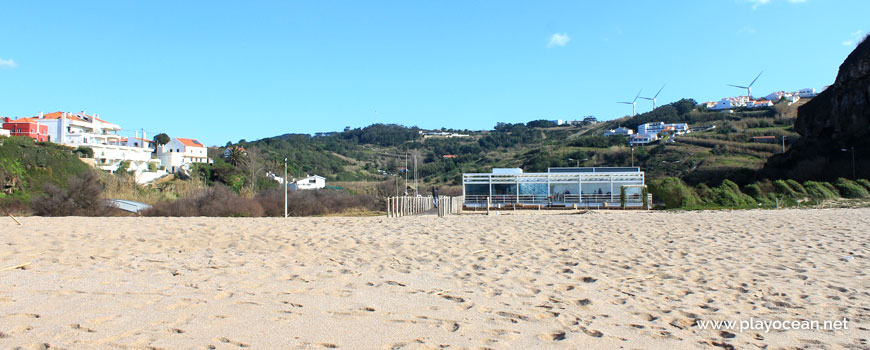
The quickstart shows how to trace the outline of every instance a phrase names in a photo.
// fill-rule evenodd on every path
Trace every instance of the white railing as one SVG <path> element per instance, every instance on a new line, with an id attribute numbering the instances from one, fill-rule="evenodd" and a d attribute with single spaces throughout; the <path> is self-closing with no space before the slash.
<path id="1" fill-rule="evenodd" d="M 502 208 L 526 206 L 530 205 L 537 208 L 552 206 L 550 205 L 565 206 L 571 205 L 571 207 L 580 208 L 599 208 L 606 207 L 610 208 L 617 207 L 621 201 L 620 195 L 602 194 L 556 194 L 551 196 L 541 195 L 494 195 L 490 196 L 484 195 L 465 195 L 463 203 L 477 207 L 482 205 L 486 207 Z M 649 206 L 652 202 L 652 196 L 650 193 L 645 204 L 642 194 L 626 194 L 625 203 L 627 207 Z"/>

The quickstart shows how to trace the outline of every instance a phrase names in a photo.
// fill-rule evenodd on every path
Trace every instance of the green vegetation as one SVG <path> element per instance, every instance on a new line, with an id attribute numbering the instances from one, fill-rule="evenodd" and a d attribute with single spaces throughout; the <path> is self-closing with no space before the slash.
<path id="1" fill-rule="evenodd" d="M 664 202 L 665 206 L 669 208 L 687 208 L 696 207 L 701 204 L 700 196 L 689 186 L 684 183 L 681 179 L 674 177 L 668 177 L 661 180 L 654 180 L 649 182 L 648 186 L 650 191 L 653 195 L 654 199 Z"/>
<path id="2" fill-rule="evenodd" d="M 866 198 L 870 197 L 870 192 L 865 188 L 859 184 L 854 181 L 849 180 L 844 178 L 839 178 L 833 185 L 839 192 L 843 198 Z"/>
<path id="3" fill-rule="evenodd" d="M 849 206 L 870 204 L 866 201 L 870 194 L 860 183 L 870 183 L 866 180 L 853 181 L 845 179 L 839 179 L 834 183 L 807 181 L 803 185 L 791 180 L 778 180 L 771 182 L 765 180 L 746 185 L 742 189 L 736 183 L 726 180 L 716 187 L 712 188 L 704 184 L 689 186 L 679 178 L 669 177 L 664 179 L 649 181 L 649 188 L 656 201 L 663 202 L 666 209 L 719 209 L 724 208 L 737 209 L 799 207 L 803 206 L 820 207 L 832 202 L 842 202 L 841 205 Z"/>
<path id="4" fill-rule="evenodd" d="M 240 166 L 241 148 L 255 147 L 262 152 L 267 171 L 283 172 L 283 158 L 288 157 L 289 171 L 294 177 L 316 174 L 324 176 L 330 181 L 382 181 L 397 175 L 404 178 L 405 165 L 412 174 L 415 170 L 423 186 L 459 185 L 462 172 L 489 172 L 492 167 L 521 167 L 526 171 L 546 171 L 547 167 L 586 166 L 640 166 L 649 180 L 677 176 L 691 185 L 706 183 L 716 187 L 726 178 L 742 185 L 756 181 L 756 173 L 771 155 L 781 152 L 783 145 L 752 142 L 754 136 L 774 136 L 792 143 L 799 137 L 792 128 L 796 109 L 804 100 L 790 106 L 784 103 L 768 108 L 737 110 L 732 113 L 708 111 L 690 99 L 683 99 L 639 115 L 606 122 L 556 126 L 552 121 L 536 120 L 525 123 L 497 123 L 492 129 L 479 131 L 440 129 L 469 136 L 457 137 L 422 136 L 420 128 L 389 124 L 376 124 L 365 127 L 313 135 L 289 134 L 253 141 L 242 140 L 226 145 L 229 156 L 224 160 L 232 166 Z M 686 123 L 694 130 L 691 134 L 672 137 L 662 135 L 667 141 L 631 148 L 625 137 L 603 137 L 605 131 L 620 126 L 635 128 L 642 123 L 659 121 L 670 123 Z M 225 179 L 209 179 L 220 183 L 231 184 Z M 250 172 L 241 172 L 250 183 Z"/>
<path id="5" fill-rule="evenodd" d="M 153 137 L 153 141 L 157 146 L 161 146 L 167 144 L 171 141 L 170 137 L 166 134 L 165 133 L 161 133 L 159 134 L 158 134 Z"/>
<path id="6" fill-rule="evenodd" d="M 51 185 L 61 189 L 67 188 L 71 180 L 82 177 L 93 171 L 73 153 L 74 149 L 47 142 L 34 143 L 32 138 L 12 136 L 8 138 L 0 136 L 0 208 L 9 208 L 15 210 L 22 210 L 28 207 L 32 198 L 44 194 L 47 185 Z"/>

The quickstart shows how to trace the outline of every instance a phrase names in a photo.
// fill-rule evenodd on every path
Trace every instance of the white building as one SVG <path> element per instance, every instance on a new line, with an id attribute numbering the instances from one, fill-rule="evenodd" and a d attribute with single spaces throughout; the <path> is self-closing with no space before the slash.
<path id="1" fill-rule="evenodd" d="M 635 132 L 631 129 L 626 128 L 621 126 L 615 129 L 611 129 L 605 132 L 604 131 L 604 136 L 609 136 L 620 135 L 629 136 L 633 134 Z"/>
<path id="2" fill-rule="evenodd" d="M 122 137 L 121 140 L 121 145 L 131 147 L 144 147 L 150 149 L 152 153 L 156 150 L 153 141 L 142 138 L 136 137 Z"/>
<path id="3" fill-rule="evenodd" d="M 663 122 L 654 123 L 646 123 L 638 126 L 638 134 L 656 134 L 664 132 L 672 133 L 677 134 L 682 134 L 689 133 L 690 129 L 686 123 L 678 123 L 666 124 Z"/>
<path id="4" fill-rule="evenodd" d="M 0 128 L 0 136 L 10 137 L 11 135 L 11 134 L 10 130 Z"/>
<path id="5" fill-rule="evenodd" d="M 802 98 L 812 98 L 818 95 L 815 90 L 814 88 L 805 88 L 799 90 L 798 95 Z"/>
<path id="6" fill-rule="evenodd" d="M 184 138 L 172 138 L 169 143 L 157 147 L 157 155 L 162 165 L 169 171 L 173 173 L 188 168 L 190 164 L 197 163 L 202 163 L 209 164 L 214 161 L 207 156 L 207 149 L 199 140 Z"/>
<path id="7" fill-rule="evenodd" d="M 578 207 L 585 206 L 598 208 L 612 206 L 619 206 L 624 198 L 626 207 L 642 207 L 643 201 L 644 172 L 636 167 L 580 168 L 548 168 L 547 173 L 528 173 L 515 169 L 493 169 L 493 173 L 463 173 L 463 193 L 465 206 L 475 207 L 492 206 L 500 208 L 513 207 Z"/>
<path id="8" fill-rule="evenodd" d="M 629 142 L 631 145 L 635 145 L 648 144 L 655 141 L 659 139 L 657 134 L 653 133 L 639 133 L 631 136 Z"/>
<path id="9" fill-rule="evenodd" d="M 763 100 L 759 101 L 753 101 L 746 105 L 747 108 L 771 107 L 775 104 L 772 101 L 768 100 Z M 788 99 L 793 98 L 790 96 L 786 98 Z"/>
<path id="10" fill-rule="evenodd" d="M 325 187 L 326 178 L 318 175 L 312 175 L 301 179 L 294 179 L 291 185 L 294 190 L 302 190 L 321 189 Z"/>
<path id="11" fill-rule="evenodd" d="M 732 97 L 724 98 L 711 107 L 708 107 L 709 110 L 727 110 L 746 106 L 750 99 L 746 96 L 740 96 L 736 97 Z"/>
<path id="12" fill-rule="evenodd" d="M 74 147 L 87 147 L 93 149 L 95 166 L 103 170 L 112 171 L 116 170 L 122 161 L 130 162 L 129 170 L 147 169 L 148 162 L 157 162 L 151 157 L 152 150 L 142 145 L 138 147 L 133 147 L 122 144 L 122 137 L 116 133 L 121 130 L 120 126 L 101 119 L 96 115 L 88 115 L 83 111 L 79 113 L 56 112 L 45 114 L 40 114 L 38 118 L 40 124 L 48 126 L 49 137 L 52 142 Z"/>
<path id="13" fill-rule="evenodd" d="M 419 132 L 424 138 L 433 137 L 443 137 L 447 138 L 462 137 L 470 137 L 470 135 L 455 133 L 439 131 L 419 131 Z"/>

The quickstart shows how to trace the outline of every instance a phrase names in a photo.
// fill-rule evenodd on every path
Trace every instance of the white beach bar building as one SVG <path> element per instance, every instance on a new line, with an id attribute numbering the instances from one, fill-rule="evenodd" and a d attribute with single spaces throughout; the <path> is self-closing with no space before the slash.
<path id="1" fill-rule="evenodd" d="M 41 114 L 38 118 L 40 124 L 48 126 L 48 133 L 52 142 L 73 147 L 87 147 L 92 149 L 94 153 L 94 165 L 102 170 L 115 171 L 122 161 L 130 161 L 129 170 L 147 169 L 148 162 L 157 162 L 151 155 L 153 150 L 142 145 L 134 147 L 123 144 L 121 136 L 116 133 L 122 129 L 119 125 L 100 119 L 98 115 L 87 115 L 84 111 L 79 113 L 57 112 Z"/>
<path id="2" fill-rule="evenodd" d="M 524 173 L 520 168 L 494 168 L 492 173 L 463 173 L 463 193 L 466 207 L 484 207 L 488 202 L 497 207 L 533 205 L 564 207 L 620 207 L 622 188 L 625 187 L 626 207 L 643 207 L 642 193 L 645 184 L 644 173 L 637 167 L 571 167 L 569 168 L 548 168 L 547 173 Z"/>

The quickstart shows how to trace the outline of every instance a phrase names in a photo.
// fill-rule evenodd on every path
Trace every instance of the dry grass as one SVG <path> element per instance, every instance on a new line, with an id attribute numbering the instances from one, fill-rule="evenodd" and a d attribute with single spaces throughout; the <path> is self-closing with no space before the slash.
<path id="1" fill-rule="evenodd" d="M 107 173 L 100 174 L 100 182 L 104 185 L 104 190 L 103 194 L 105 198 L 129 200 L 153 205 L 161 201 L 172 200 L 179 198 L 184 198 L 199 192 L 207 188 L 206 184 L 197 179 L 181 180 L 175 179 L 171 176 L 159 180 L 147 185 L 141 185 L 137 184 L 132 176 L 124 175 L 120 176 Z"/>

